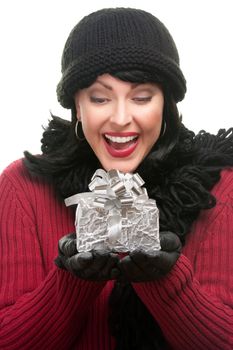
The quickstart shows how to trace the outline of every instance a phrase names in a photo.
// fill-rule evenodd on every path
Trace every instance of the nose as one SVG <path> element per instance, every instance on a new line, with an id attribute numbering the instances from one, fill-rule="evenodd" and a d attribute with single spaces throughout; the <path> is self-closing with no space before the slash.
<path id="1" fill-rule="evenodd" d="M 132 115 L 130 111 L 130 109 L 127 103 L 127 101 L 117 101 L 115 104 L 111 114 L 110 121 L 111 123 L 121 127 L 123 127 L 131 123 L 132 119 Z"/>

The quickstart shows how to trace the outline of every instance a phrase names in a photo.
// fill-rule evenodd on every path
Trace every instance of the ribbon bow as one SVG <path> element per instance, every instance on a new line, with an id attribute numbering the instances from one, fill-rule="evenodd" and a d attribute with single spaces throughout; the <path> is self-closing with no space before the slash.
<path id="1" fill-rule="evenodd" d="M 94 174 L 89 185 L 90 192 L 80 193 L 72 196 L 65 199 L 66 206 L 77 204 L 80 204 L 80 201 L 92 197 L 93 199 L 93 206 L 104 209 L 108 211 L 107 226 L 107 235 L 110 242 L 114 244 L 120 237 L 122 226 L 122 219 L 126 218 L 127 209 L 134 205 L 138 209 L 142 208 L 143 204 L 148 200 L 147 190 L 141 186 L 145 183 L 138 173 L 133 174 L 127 173 L 125 174 L 117 170 L 113 169 L 107 172 L 102 169 L 98 169 Z M 81 213 L 78 205 L 76 215 L 76 229 L 78 233 L 78 223 Z"/>

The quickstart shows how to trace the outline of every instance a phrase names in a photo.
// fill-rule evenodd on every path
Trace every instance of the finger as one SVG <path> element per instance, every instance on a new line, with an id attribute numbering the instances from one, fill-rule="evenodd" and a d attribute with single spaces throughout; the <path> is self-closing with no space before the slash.
<path id="1" fill-rule="evenodd" d="M 76 233 L 74 232 L 71 233 L 66 235 L 67 238 L 70 239 L 76 239 Z"/>
<path id="2" fill-rule="evenodd" d="M 54 259 L 54 262 L 56 266 L 62 269 L 66 269 L 65 268 L 62 260 L 59 255 L 58 257 Z"/>
<path id="3" fill-rule="evenodd" d="M 65 256 L 70 257 L 78 253 L 76 243 L 76 239 L 74 239 L 70 240 L 72 239 L 68 240 L 67 241 L 63 248 L 63 252 Z"/>
<path id="4" fill-rule="evenodd" d="M 132 259 L 136 265 L 140 268 L 142 276 L 141 281 L 145 280 L 150 281 L 148 280 L 153 280 L 160 276 L 160 271 L 159 263 L 160 255 L 160 250 L 151 250 L 146 252 L 142 250 L 140 251 L 134 251 L 129 255 L 132 255 Z"/>
<path id="5" fill-rule="evenodd" d="M 76 235 L 74 234 L 69 234 L 69 235 L 62 237 L 59 241 L 59 249 L 60 253 L 68 257 L 69 257 L 76 254 L 77 253 L 76 242 Z"/>
<path id="6" fill-rule="evenodd" d="M 89 267 L 92 269 L 93 273 L 98 273 L 99 275 L 101 270 L 107 262 L 108 260 L 109 255 L 109 251 L 107 250 L 94 250 L 92 251 L 93 259 L 92 266 Z"/>
<path id="7" fill-rule="evenodd" d="M 90 264 L 83 269 L 81 274 L 82 278 L 89 280 L 104 280 L 108 279 L 106 275 L 104 275 L 103 270 L 108 260 L 109 255 L 109 251 L 103 250 L 94 250 L 90 253 L 92 254 L 92 259 Z"/>
<path id="8" fill-rule="evenodd" d="M 99 257 L 100 256 L 110 256 L 108 255 L 112 252 L 108 249 L 93 249 L 92 252 L 93 256 Z"/>
<path id="9" fill-rule="evenodd" d="M 145 263 L 147 261 L 147 257 L 145 251 L 144 251 L 141 249 L 136 249 L 129 253 L 130 258 L 131 258 L 135 263 L 140 265 Z"/>
<path id="10" fill-rule="evenodd" d="M 79 253 L 67 259 L 67 263 L 70 267 L 72 269 L 76 271 L 81 270 L 83 270 L 89 267 L 93 262 L 93 257 L 92 253 L 88 252 L 81 252 L 83 253 Z"/>
<path id="11" fill-rule="evenodd" d="M 146 251 L 140 250 L 135 250 L 130 253 L 130 256 L 132 260 L 133 260 L 135 264 L 139 266 L 142 270 L 147 270 L 148 267 L 152 267 L 150 266 L 157 263 L 156 262 L 159 258 L 160 254 L 160 250 L 149 250 L 145 252 Z"/>
<path id="12" fill-rule="evenodd" d="M 176 251 L 174 250 L 180 251 L 181 249 L 181 242 L 178 236 L 175 234 L 171 232 L 161 232 L 160 235 L 160 241 L 161 249 L 164 251 L 169 251 L 167 252 Z"/>
<path id="13" fill-rule="evenodd" d="M 153 258 L 151 262 L 153 265 L 154 266 L 159 270 L 164 273 L 170 271 L 170 270 L 175 263 L 179 256 L 179 253 L 174 251 L 175 252 L 170 252 L 160 251 L 154 262 L 153 263 Z"/>
<path id="14" fill-rule="evenodd" d="M 128 279 L 129 280 L 135 282 L 140 281 L 144 273 L 133 261 L 130 257 L 131 256 L 127 256 L 120 260 L 120 261 L 118 265 L 119 268 L 122 273 L 125 274 Z"/>
<path id="15" fill-rule="evenodd" d="M 117 267 L 118 261 L 119 263 L 119 258 L 117 254 L 111 253 L 110 253 L 108 257 L 108 259 L 106 263 L 103 267 L 101 273 L 102 276 L 107 278 L 108 279 L 113 279 L 119 276 L 120 274 L 120 272 L 118 268 Z"/>

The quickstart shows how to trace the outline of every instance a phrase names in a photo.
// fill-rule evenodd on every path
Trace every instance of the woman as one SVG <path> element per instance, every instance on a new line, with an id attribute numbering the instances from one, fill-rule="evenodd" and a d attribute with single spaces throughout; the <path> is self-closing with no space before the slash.
<path id="1" fill-rule="evenodd" d="M 125 8 L 99 10 L 82 19 L 72 31 L 65 45 L 62 61 L 62 77 L 57 90 L 59 102 L 73 113 L 71 123 L 54 116 L 42 137 L 42 155 L 35 156 L 25 151 L 25 158 L 15 162 L 4 171 L 0 178 L 1 199 L 0 203 L 1 247 L 1 308 L 0 349 L 207 349 L 233 349 L 233 296 L 232 292 L 233 206 L 233 130 L 220 130 L 216 136 L 203 132 L 195 135 L 181 124 L 176 105 L 185 96 L 186 84 L 180 67 L 176 46 L 170 34 L 159 20 L 145 11 Z M 160 234 L 161 250 L 147 253 L 138 249 L 122 257 L 108 250 L 97 250 L 81 253 L 77 252 L 74 222 L 74 208 L 65 207 L 64 199 L 76 193 L 87 191 L 92 175 L 98 167 L 107 170 L 114 168 L 124 172 L 138 172 L 143 178 L 150 198 L 156 199 L 160 214 Z"/>

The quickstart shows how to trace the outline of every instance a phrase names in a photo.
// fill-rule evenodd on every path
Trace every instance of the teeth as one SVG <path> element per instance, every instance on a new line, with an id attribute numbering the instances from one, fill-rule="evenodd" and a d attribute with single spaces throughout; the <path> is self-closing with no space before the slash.
<path id="1" fill-rule="evenodd" d="M 125 143 L 133 140 L 137 138 L 136 134 L 135 136 L 122 137 L 118 137 L 112 136 L 105 134 L 105 137 L 109 140 L 113 142 L 120 143 Z"/>

